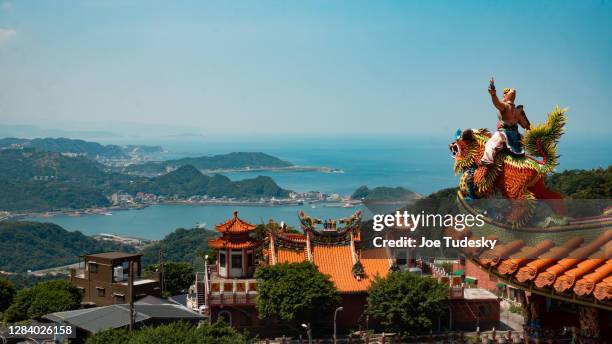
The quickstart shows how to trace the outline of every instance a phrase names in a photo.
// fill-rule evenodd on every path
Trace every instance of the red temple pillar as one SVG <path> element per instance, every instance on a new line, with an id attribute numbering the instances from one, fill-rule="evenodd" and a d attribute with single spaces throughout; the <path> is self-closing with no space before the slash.
<path id="1" fill-rule="evenodd" d="M 247 251 L 244 247 L 242 250 L 242 263 L 243 277 L 247 277 L 248 275 L 248 270 L 247 272 L 248 267 L 247 258 L 248 257 L 246 251 Z"/>
<path id="2" fill-rule="evenodd" d="M 226 257 L 226 276 L 224 277 L 228 278 L 231 277 L 230 263 L 231 257 L 231 251 L 230 249 L 226 249 L 225 251 Z"/>

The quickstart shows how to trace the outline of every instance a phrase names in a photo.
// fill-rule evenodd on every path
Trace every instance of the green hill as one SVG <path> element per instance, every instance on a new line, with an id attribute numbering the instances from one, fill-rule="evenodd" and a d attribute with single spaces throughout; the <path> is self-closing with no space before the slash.
<path id="1" fill-rule="evenodd" d="M 565 196 L 577 199 L 612 199 L 612 165 L 605 168 L 600 168 L 588 170 L 568 170 L 558 173 L 554 173 L 546 179 L 546 184 L 552 188 L 559 191 Z"/>
<path id="2" fill-rule="evenodd" d="M 206 195 L 213 197 L 246 198 L 273 197 L 286 197 L 290 191 L 280 188 L 271 177 L 259 176 L 255 178 L 238 181 L 231 181 L 228 177 L 217 174 L 210 176 L 202 174 L 199 170 L 190 165 L 186 165 L 170 173 L 153 178 L 144 178 L 142 177 L 128 185 L 123 186 L 130 192 L 133 193 L 140 191 L 165 196 L 177 195 L 181 197 L 186 197 L 198 195 Z"/>
<path id="3" fill-rule="evenodd" d="M 70 232 L 57 225 L 50 223 L 11 221 L 0 222 L 0 270 L 15 272 L 24 272 L 28 270 L 36 270 L 65 265 L 78 262 L 78 257 L 84 254 L 90 253 L 112 251 L 122 251 L 133 252 L 135 248 L 131 246 L 118 244 L 106 241 L 100 241 L 87 236 L 78 231 Z"/>
<path id="4" fill-rule="evenodd" d="M 261 152 L 234 152 L 228 154 L 209 156 L 183 158 L 175 160 L 170 160 L 163 162 L 151 162 L 143 164 L 133 165 L 128 166 L 124 172 L 136 174 L 152 175 L 153 174 L 162 174 L 171 169 L 175 169 L 183 166 L 190 165 L 200 170 L 246 169 L 249 168 L 253 169 L 289 167 L 294 165 L 291 163 Z"/>
<path id="5" fill-rule="evenodd" d="M 358 188 L 351 196 L 352 199 L 372 200 L 397 201 L 407 201 L 415 199 L 419 196 L 417 193 L 402 187 L 375 187 L 374 189 L 370 189 L 365 185 Z"/>
<path id="6" fill-rule="evenodd" d="M 219 233 L 202 228 L 196 228 L 188 229 L 180 228 L 169 234 L 163 239 L 144 248 L 142 252 L 144 254 L 142 261 L 144 266 L 158 263 L 158 258 L 159 250 L 162 249 L 164 253 L 166 261 L 181 262 L 189 262 L 199 267 L 201 260 L 197 253 L 208 252 L 208 240 L 216 237 Z"/>
<path id="7" fill-rule="evenodd" d="M 114 173 L 104 171 L 102 165 L 83 157 L 68 157 L 59 153 L 39 151 L 32 149 L 0 149 L 0 182 L 3 186 L 0 190 L 0 210 L 13 211 L 43 211 L 102 207 L 110 205 L 108 198 L 115 192 L 121 191 L 134 195 L 139 192 L 143 192 L 168 197 L 177 196 L 182 197 L 201 196 L 257 199 L 261 197 L 286 197 L 290 191 L 281 188 L 269 177 L 259 177 L 234 182 L 222 175 L 207 176 L 191 165 L 185 165 L 170 173 L 152 178 Z"/>
<path id="8" fill-rule="evenodd" d="M 10 149 L 0 150 L 0 179 L 7 180 L 43 180 L 47 181 L 51 180 L 60 181 L 78 180 L 90 182 L 98 181 L 105 178 L 105 173 L 102 165 L 83 157 L 68 157 L 56 152 L 49 152 L 32 149 Z"/>

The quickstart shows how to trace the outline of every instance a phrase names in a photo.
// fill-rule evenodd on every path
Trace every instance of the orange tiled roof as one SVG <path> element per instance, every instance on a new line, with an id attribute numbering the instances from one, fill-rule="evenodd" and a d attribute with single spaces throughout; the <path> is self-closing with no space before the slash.
<path id="1" fill-rule="evenodd" d="M 297 263 L 302 262 L 306 260 L 306 258 L 304 250 L 298 250 L 286 248 L 276 248 L 277 260 L 278 263 Z"/>
<path id="2" fill-rule="evenodd" d="M 474 259 L 476 263 L 486 267 L 492 272 L 499 276 L 517 284 L 528 287 L 531 282 L 534 288 L 547 289 L 559 295 L 566 294 L 570 297 L 590 298 L 593 303 L 612 301 L 612 228 L 604 232 L 590 242 L 586 242 L 581 238 L 574 237 L 559 245 L 555 246 L 551 241 L 545 240 L 532 247 L 527 246 L 520 240 L 498 245 L 494 250 L 486 250 L 463 252 Z"/>
<path id="3" fill-rule="evenodd" d="M 289 239 L 293 241 L 304 242 L 306 241 L 306 235 L 298 233 L 283 233 L 279 235 L 284 238 Z"/>
<path id="4" fill-rule="evenodd" d="M 594 289 L 593 293 L 596 298 L 600 300 L 608 300 L 612 299 L 612 276 L 610 276 L 606 278 L 601 282 L 597 283 Z"/>
<path id="5" fill-rule="evenodd" d="M 255 230 L 256 226 L 242 220 L 238 216 L 238 212 L 234 211 L 232 218 L 224 223 L 215 226 L 216 230 L 222 233 L 245 233 Z"/>
<path id="6" fill-rule="evenodd" d="M 365 274 L 364 278 L 358 279 L 353 275 L 352 270 L 354 264 L 351 246 L 347 244 L 329 244 L 311 243 L 311 249 L 313 262 L 320 272 L 329 276 L 340 293 L 348 293 L 365 292 L 370 285 L 373 278 L 377 275 L 383 277 L 388 274 L 391 262 L 385 249 L 371 249 L 358 251 L 359 258 L 357 257 L 363 266 Z M 270 262 L 272 262 L 272 258 L 276 258 L 276 263 L 293 263 L 302 262 L 308 260 L 306 237 L 302 236 L 305 241 L 298 243 L 298 247 L 284 247 L 278 244 L 283 240 L 279 235 L 277 245 L 272 246 L 272 241 L 267 249 Z M 295 245 L 297 241 L 293 241 L 291 245 Z"/>
<path id="7" fill-rule="evenodd" d="M 231 238 L 225 236 L 209 240 L 208 243 L 209 247 L 218 249 L 222 248 L 231 249 L 235 249 L 252 248 L 257 246 L 258 244 L 256 240 L 252 238 L 243 238 L 239 239 Z"/>
<path id="8" fill-rule="evenodd" d="M 378 258 L 374 258 L 360 259 L 365 271 L 365 277 L 359 280 L 353 276 L 352 272 L 353 262 L 351 255 L 351 248 L 347 245 L 317 245 L 313 247 L 313 262 L 317 267 L 321 273 L 329 275 L 331 280 L 335 283 L 337 289 L 341 292 L 347 293 L 356 292 L 363 292 L 367 290 L 376 274 L 382 277 L 387 276 L 390 265 L 389 260 L 382 257 Z"/>

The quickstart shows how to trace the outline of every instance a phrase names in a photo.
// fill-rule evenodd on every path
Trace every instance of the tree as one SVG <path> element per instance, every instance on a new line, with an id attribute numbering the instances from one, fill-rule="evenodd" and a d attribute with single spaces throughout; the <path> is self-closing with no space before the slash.
<path id="1" fill-rule="evenodd" d="M 81 301 L 81 293 L 74 285 L 67 281 L 59 280 L 40 283 L 31 288 L 23 289 L 16 294 L 13 304 L 8 308 L 4 314 L 4 320 L 7 322 L 15 322 L 30 319 L 34 319 L 50 313 L 78 309 Z"/>
<path id="2" fill-rule="evenodd" d="M 298 323 L 311 321 L 315 319 L 320 319 L 322 314 L 330 314 L 340 303 L 340 296 L 329 276 L 321 274 L 313 264 L 308 262 L 300 263 L 286 263 L 260 268 L 256 271 L 255 276 L 259 281 L 257 300 L 257 308 L 260 318 L 272 318 L 277 317 L 281 319 Z"/>
<path id="3" fill-rule="evenodd" d="M 194 269 L 190 264 L 186 263 L 166 262 L 164 265 L 164 274 L 165 290 L 171 295 L 175 295 L 183 293 L 185 289 L 188 289 L 195 279 Z M 159 264 L 155 264 L 145 267 L 145 274 L 148 275 L 160 270 Z"/>
<path id="4" fill-rule="evenodd" d="M 194 228 L 188 229 L 182 228 L 178 228 L 161 240 L 145 247 L 142 251 L 144 255 L 142 258 L 142 263 L 144 266 L 157 263 L 159 259 L 159 249 L 163 251 L 166 261 L 181 262 L 192 262 L 196 269 L 198 269 L 198 263 L 202 263 L 198 252 L 208 250 L 208 240 L 218 237 L 218 232 L 209 230 L 204 228 Z"/>
<path id="5" fill-rule="evenodd" d="M 376 277 L 368 290 L 367 305 L 368 314 L 379 320 L 389 330 L 406 334 L 422 333 L 432 328 L 435 320 L 447 311 L 448 287 L 434 279 L 407 272 L 394 272 L 384 278 Z"/>
<path id="6" fill-rule="evenodd" d="M 0 278 L 0 312 L 4 311 L 9 307 L 13 300 L 16 290 L 13 284 L 10 280 L 4 278 Z"/>
<path id="7" fill-rule="evenodd" d="M 198 326 L 183 322 L 176 322 L 154 327 L 145 327 L 129 333 L 126 329 L 112 329 L 99 332 L 88 338 L 85 344 L 143 344 L 147 343 L 188 344 L 234 344 L 245 343 L 249 342 L 246 336 L 236 331 L 221 321 L 211 325 L 204 323 Z"/>

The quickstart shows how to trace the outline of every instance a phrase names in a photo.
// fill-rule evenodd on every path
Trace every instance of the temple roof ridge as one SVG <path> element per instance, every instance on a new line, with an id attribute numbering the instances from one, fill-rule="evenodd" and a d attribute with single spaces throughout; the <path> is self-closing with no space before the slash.
<path id="1" fill-rule="evenodd" d="M 247 222 L 243 220 L 238 217 L 238 211 L 233 211 L 233 217 L 225 222 L 214 226 L 216 230 L 221 233 L 238 234 L 243 233 L 247 233 L 255 230 L 256 226 Z"/>

